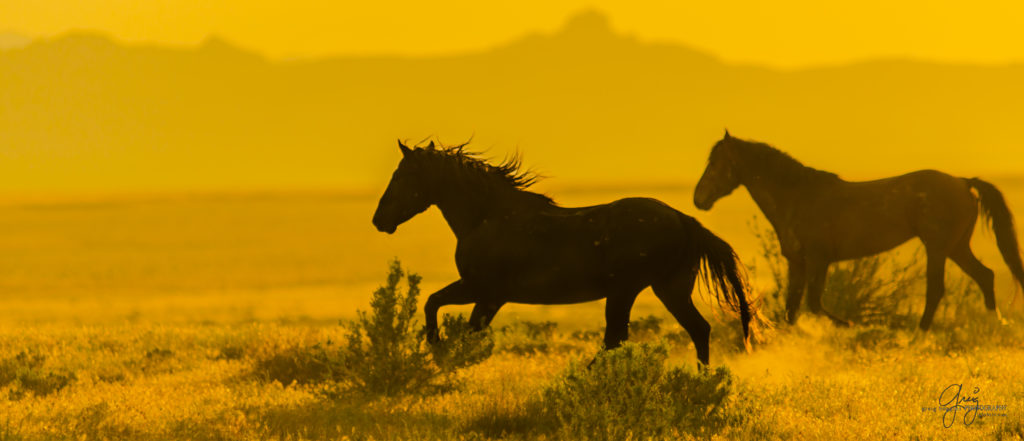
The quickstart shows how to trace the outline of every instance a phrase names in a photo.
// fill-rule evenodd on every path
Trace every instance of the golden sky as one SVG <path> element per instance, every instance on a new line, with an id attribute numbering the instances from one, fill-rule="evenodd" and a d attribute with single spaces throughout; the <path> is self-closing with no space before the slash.
<path id="1" fill-rule="evenodd" d="M 341 0 L 0 0 L 0 32 L 13 32 L 31 36 L 49 36 L 75 29 L 103 30 L 122 40 L 192 45 L 212 34 L 274 57 L 313 56 L 331 54 L 394 54 L 417 55 L 460 52 L 490 47 L 532 32 L 553 32 L 573 13 L 590 8 L 607 13 L 615 29 L 647 41 L 671 41 L 703 49 L 730 61 L 785 67 L 831 64 L 881 57 L 910 57 L 942 61 L 994 63 L 1024 62 L 1024 1 L 1018 0 L 868 0 L 823 2 L 819 0 L 726 0 L 700 3 L 687 1 L 525 0 L 513 2 L 386 0 L 372 2 Z"/>

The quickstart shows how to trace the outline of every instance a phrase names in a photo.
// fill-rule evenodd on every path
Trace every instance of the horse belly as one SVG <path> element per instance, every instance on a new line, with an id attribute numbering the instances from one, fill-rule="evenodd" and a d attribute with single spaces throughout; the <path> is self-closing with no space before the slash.
<path id="1" fill-rule="evenodd" d="M 865 210 L 857 216 L 848 216 L 835 223 L 829 242 L 834 243 L 834 256 L 836 260 L 843 260 L 859 258 L 874 255 L 894 248 L 915 237 L 914 228 L 901 209 L 881 210 L 877 209 Z"/>
<path id="2" fill-rule="evenodd" d="M 649 257 L 642 252 L 631 253 L 628 258 L 615 251 L 610 252 L 599 245 L 583 248 L 577 245 L 562 248 L 556 247 L 548 248 L 548 252 L 534 255 L 509 268 L 505 293 L 510 302 L 541 304 L 568 304 L 598 300 L 617 293 L 632 291 L 638 292 L 649 284 Z"/>
<path id="3" fill-rule="evenodd" d="M 572 262 L 548 262 L 531 270 L 524 271 L 510 277 L 505 285 L 504 292 L 508 302 L 532 304 L 564 304 L 579 303 L 597 300 L 607 297 L 606 286 L 592 268 L 579 268 Z"/>
<path id="4" fill-rule="evenodd" d="M 896 235 L 885 237 L 878 237 L 866 242 L 848 242 L 840 243 L 836 251 L 835 260 L 846 260 L 862 258 L 888 251 L 899 246 L 913 238 L 913 235 Z"/>

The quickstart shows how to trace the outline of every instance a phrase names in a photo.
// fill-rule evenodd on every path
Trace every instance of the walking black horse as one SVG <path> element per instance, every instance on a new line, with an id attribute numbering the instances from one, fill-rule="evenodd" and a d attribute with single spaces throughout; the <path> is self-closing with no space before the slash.
<path id="1" fill-rule="evenodd" d="M 786 154 L 766 144 L 736 139 L 727 132 L 712 148 L 706 169 L 695 190 L 694 204 L 706 211 L 719 199 L 743 184 L 777 233 L 782 254 L 788 261 L 788 287 L 787 310 L 789 323 L 795 322 L 805 287 L 808 305 L 812 312 L 826 315 L 838 324 L 849 325 L 847 321 L 822 310 L 821 297 L 830 263 L 873 255 L 895 247 L 915 237 L 920 238 L 926 249 L 927 262 L 926 306 L 919 325 L 922 330 L 928 329 L 944 292 L 944 271 L 946 258 L 951 259 L 981 287 L 986 308 L 998 315 L 994 291 L 994 273 L 976 258 L 970 248 L 970 241 L 979 211 L 991 222 L 1000 252 L 1018 283 L 1024 286 L 1024 270 L 1012 216 L 1000 191 L 991 184 L 976 178 L 958 178 L 935 170 L 922 170 L 895 177 L 865 182 L 848 182 L 831 173 L 806 167 Z"/>
<path id="2" fill-rule="evenodd" d="M 612 350 L 628 337 L 630 311 L 637 295 L 648 286 L 692 337 L 700 363 L 708 364 L 710 326 L 692 302 L 691 295 L 698 275 L 718 299 L 740 314 L 745 337 L 749 333 L 750 310 L 738 259 L 731 247 L 692 218 L 652 198 L 629 198 L 591 207 L 569 208 L 558 206 L 547 196 L 526 190 L 537 178 L 521 170 L 517 157 L 497 165 L 488 164 L 460 146 L 411 148 L 398 141 L 403 156 L 374 214 L 373 223 L 379 231 L 391 233 L 401 224 L 436 204 L 458 240 L 454 259 L 461 278 L 430 296 L 425 305 L 427 339 L 435 343 L 438 338 L 437 312 L 440 307 L 453 304 L 475 304 L 469 320 L 476 330 L 485 328 L 504 303 L 547 304 L 571 304 L 607 298 L 605 347 Z"/>

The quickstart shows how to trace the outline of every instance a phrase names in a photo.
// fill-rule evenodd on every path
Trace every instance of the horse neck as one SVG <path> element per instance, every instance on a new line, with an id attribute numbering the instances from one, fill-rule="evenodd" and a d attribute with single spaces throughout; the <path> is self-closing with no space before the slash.
<path id="1" fill-rule="evenodd" d="M 793 199 L 787 192 L 779 190 L 778 185 L 773 185 L 762 178 L 763 179 L 745 179 L 742 183 L 747 189 L 752 198 L 772 225 L 778 227 L 780 219 L 793 209 Z"/>
<path id="2" fill-rule="evenodd" d="M 476 183 L 447 182 L 442 185 L 436 204 L 457 239 L 462 237 L 474 230 L 498 207 L 508 203 L 509 197 L 502 189 Z"/>
<path id="3" fill-rule="evenodd" d="M 801 202 L 800 198 L 806 196 L 808 186 L 813 186 L 813 183 L 804 183 L 798 184 L 790 182 L 763 169 L 756 169 L 748 165 L 742 174 L 741 184 L 745 186 L 753 199 L 773 226 L 778 227 L 783 220 L 790 217 Z"/>
<path id="4" fill-rule="evenodd" d="M 486 208 L 483 204 L 487 201 L 475 197 L 467 192 L 450 194 L 440 197 L 436 204 L 441 211 L 442 215 L 457 238 L 460 238 L 477 227 L 482 222 Z"/>

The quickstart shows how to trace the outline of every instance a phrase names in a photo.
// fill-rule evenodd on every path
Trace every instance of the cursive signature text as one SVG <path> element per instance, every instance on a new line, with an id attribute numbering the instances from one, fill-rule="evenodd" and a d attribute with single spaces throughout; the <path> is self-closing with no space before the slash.
<path id="1" fill-rule="evenodd" d="M 964 410 L 963 419 L 964 426 L 968 426 L 972 424 L 977 416 L 979 401 L 979 397 L 975 394 L 979 394 L 979 388 L 975 386 L 970 394 L 962 394 L 963 384 L 951 384 L 940 393 L 939 400 L 939 404 L 944 410 L 942 421 L 945 428 L 951 427 L 956 421 L 959 410 Z"/>

